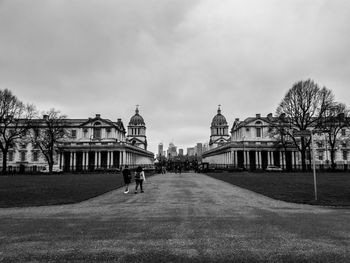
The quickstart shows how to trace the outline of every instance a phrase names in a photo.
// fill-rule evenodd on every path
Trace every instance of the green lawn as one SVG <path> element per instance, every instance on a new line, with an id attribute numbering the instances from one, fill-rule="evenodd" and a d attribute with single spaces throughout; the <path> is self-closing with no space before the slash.
<path id="1" fill-rule="evenodd" d="M 213 172 L 206 174 L 212 177 L 264 195 L 272 198 L 289 202 L 320 205 L 341 206 L 350 206 L 350 173 L 318 173 L 317 176 L 318 202 L 314 200 L 314 194 L 313 173 L 253 173 L 249 172 L 231 173 L 227 172 L 217 173 Z"/>
<path id="2" fill-rule="evenodd" d="M 123 185 L 123 179 L 121 174 L 54 174 L 52 175 L 26 175 L 4 176 L 0 176 L 0 207 L 20 207 L 63 204 L 74 203 L 89 199 L 120 187 Z"/>

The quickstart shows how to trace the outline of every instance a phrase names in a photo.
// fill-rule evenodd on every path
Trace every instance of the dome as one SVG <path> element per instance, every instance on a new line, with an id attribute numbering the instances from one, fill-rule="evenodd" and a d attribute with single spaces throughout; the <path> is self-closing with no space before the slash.
<path id="1" fill-rule="evenodd" d="M 131 117 L 129 124 L 130 125 L 145 125 L 145 123 L 143 118 L 140 114 L 139 116 L 139 112 L 138 108 L 136 108 L 135 113 L 135 115 Z"/>
<path id="2" fill-rule="evenodd" d="M 212 126 L 227 126 L 227 122 L 226 119 L 221 113 L 220 107 L 219 106 L 217 115 L 215 115 L 212 121 L 211 127 Z"/>

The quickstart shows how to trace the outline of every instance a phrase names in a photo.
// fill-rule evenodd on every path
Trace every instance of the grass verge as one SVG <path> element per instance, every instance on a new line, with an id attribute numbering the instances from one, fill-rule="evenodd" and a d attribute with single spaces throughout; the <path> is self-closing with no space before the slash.
<path id="1" fill-rule="evenodd" d="M 53 174 L 49 175 L 27 175 L 5 176 L 0 176 L 0 208 L 11 207 L 23 207 L 32 206 L 53 205 L 74 203 L 89 199 L 123 186 L 123 179 L 121 174 Z"/>
<path id="2" fill-rule="evenodd" d="M 315 202 L 314 193 L 313 173 L 251 173 L 249 172 L 233 173 L 226 172 L 218 173 L 213 172 L 206 175 L 258 193 L 275 199 L 290 202 L 318 205 L 335 206 L 350 206 L 350 173 L 321 173 L 317 174 L 317 184 L 318 200 Z"/>

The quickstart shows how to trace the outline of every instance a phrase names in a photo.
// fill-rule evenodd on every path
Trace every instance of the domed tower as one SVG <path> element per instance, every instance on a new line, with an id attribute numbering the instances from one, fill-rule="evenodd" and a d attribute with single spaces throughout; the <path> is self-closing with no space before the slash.
<path id="1" fill-rule="evenodd" d="M 221 113 L 220 104 L 218 107 L 217 113 L 214 117 L 211 124 L 211 134 L 209 143 L 210 147 L 210 148 L 214 148 L 229 141 L 230 137 L 228 131 L 228 125 L 226 119 Z"/>
<path id="2" fill-rule="evenodd" d="M 141 148 L 147 150 L 146 129 L 145 123 L 143 118 L 139 113 L 138 104 L 136 107 L 135 114 L 131 118 L 129 123 L 127 127 L 128 128 L 128 132 L 127 139 L 130 144 Z"/>

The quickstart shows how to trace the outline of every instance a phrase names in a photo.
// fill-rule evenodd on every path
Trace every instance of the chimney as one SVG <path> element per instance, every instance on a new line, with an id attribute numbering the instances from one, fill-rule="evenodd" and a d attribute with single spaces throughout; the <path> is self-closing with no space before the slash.
<path id="1" fill-rule="evenodd" d="M 260 112 L 259 114 L 256 114 L 256 118 L 260 118 L 261 116 Z"/>
<path id="2" fill-rule="evenodd" d="M 235 118 L 235 121 L 238 122 L 239 120 L 239 118 Z"/>
<path id="3" fill-rule="evenodd" d="M 49 116 L 45 114 L 44 116 L 43 114 L 43 119 L 46 120 L 50 119 L 49 118 Z"/>
<path id="4" fill-rule="evenodd" d="M 96 114 L 96 118 L 100 118 L 100 114 Z"/>
<path id="5" fill-rule="evenodd" d="M 269 113 L 267 116 L 268 119 L 272 119 L 272 115 L 273 117 L 272 113 Z"/>

